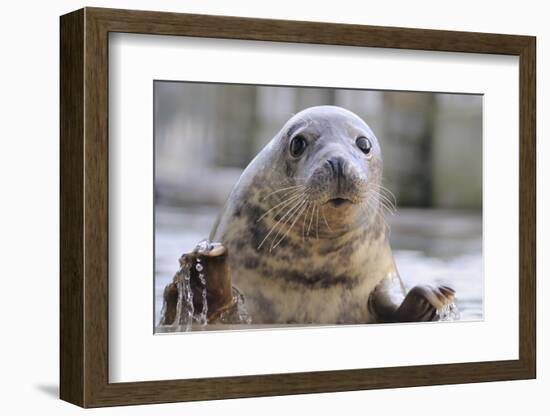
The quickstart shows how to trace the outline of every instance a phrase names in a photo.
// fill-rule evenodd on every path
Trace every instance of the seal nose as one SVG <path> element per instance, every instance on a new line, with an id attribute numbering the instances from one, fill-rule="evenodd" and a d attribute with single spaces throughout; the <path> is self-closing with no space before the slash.
<path id="1" fill-rule="evenodd" d="M 326 160 L 329 165 L 334 177 L 338 177 L 339 178 L 344 176 L 344 160 L 340 157 L 333 157 Z"/>

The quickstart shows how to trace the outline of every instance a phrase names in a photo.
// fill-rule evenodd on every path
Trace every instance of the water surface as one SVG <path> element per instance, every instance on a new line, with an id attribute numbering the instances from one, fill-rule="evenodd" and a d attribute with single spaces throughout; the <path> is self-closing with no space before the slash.
<path id="1" fill-rule="evenodd" d="M 452 286 L 457 292 L 456 303 L 461 313 L 461 320 L 479 320 L 483 317 L 482 234 L 481 214 L 471 212 L 418 209 L 399 209 L 397 214 L 387 219 L 391 229 L 390 239 L 397 267 L 406 286 L 410 288 L 417 284 L 446 284 Z M 160 205 L 156 207 L 155 250 L 155 323 L 159 323 L 163 290 L 171 280 L 178 267 L 178 259 L 182 253 L 191 251 L 199 241 L 207 237 L 219 211 L 218 207 L 173 207 Z"/>

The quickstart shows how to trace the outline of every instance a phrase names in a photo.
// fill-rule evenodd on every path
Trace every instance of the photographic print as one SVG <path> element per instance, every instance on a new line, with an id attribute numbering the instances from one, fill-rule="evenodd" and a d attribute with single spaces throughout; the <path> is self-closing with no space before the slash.
<path id="1" fill-rule="evenodd" d="M 175 332 L 316 326 L 483 320 L 482 227 L 482 95 L 470 94 L 364 90 L 163 81 L 154 81 L 155 332 Z"/>

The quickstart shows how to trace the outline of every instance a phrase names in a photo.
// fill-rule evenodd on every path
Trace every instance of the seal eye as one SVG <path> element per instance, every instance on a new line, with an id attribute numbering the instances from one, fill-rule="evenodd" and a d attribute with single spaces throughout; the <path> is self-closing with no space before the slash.
<path id="1" fill-rule="evenodd" d="M 301 135 L 297 135 L 291 140 L 290 147 L 290 152 L 293 157 L 298 157 L 302 155 L 305 150 L 307 146 L 307 142 L 305 138 Z"/>
<path id="2" fill-rule="evenodd" d="M 371 152 L 372 148 L 372 144 L 370 140 L 368 138 L 364 137 L 360 137 L 356 139 L 356 144 L 361 151 L 365 154 L 369 155 Z"/>

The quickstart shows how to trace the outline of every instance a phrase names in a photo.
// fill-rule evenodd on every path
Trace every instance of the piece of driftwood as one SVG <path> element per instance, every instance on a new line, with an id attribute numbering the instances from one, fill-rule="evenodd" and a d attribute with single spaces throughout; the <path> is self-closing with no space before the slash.
<path id="1" fill-rule="evenodd" d="M 180 258 L 180 271 L 175 274 L 173 281 L 164 288 L 164 308 L 159 325 L 170 325 L 174 324 L 178 314 L 178 303 L 183 280 L 187 275 L 189 279 L 189 286 L 192 292 L 193 311 L 203 311 L 204 303 L 203 291 L 206 285 L 207 319 L 206 323 L 243 323 L 243 312 L 239 308 L 239 304 L 244 304 L 244 298 L 238 289 L 232 286 L 228 254 L 228 250 L 221 244 L 203 240 L 191 253 L 184 253 Z M 202 272 L 203 278 L 199 277 Z"/>

